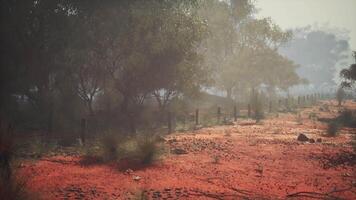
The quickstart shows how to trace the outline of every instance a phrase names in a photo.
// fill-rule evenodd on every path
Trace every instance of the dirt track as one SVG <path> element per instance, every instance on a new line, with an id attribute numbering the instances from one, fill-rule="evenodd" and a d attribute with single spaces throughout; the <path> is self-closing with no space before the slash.
<path id="1" fill-rule="evenodd" d="M 132 199 L 141 192 L 151 199 L 282 199 L 290 198 L 303 199 L 309 197 L 351 199 L 356 199 L 356 180 L 355 157 L 350 142 L 355 129 L 346 128 L 341 130 L 341 134 L 334 138 L 324 136 L 326 124 L 308 118 L 310 112 L 315 112 L 318 116 L 329 118 L 336 116 L 338 109 L 334 106 L 329 106 L 330 111 L 323 111 L 318 107 L 307 109 L 302 112 L 302 120 L 297 122 L 295 114 L 283 114 L 265 119 L 260 125 L 247 120 L 239 120 L 235 125 L 207 128 L 187 133 L 178 133 L 167 136 L 165 143 L 168 149 L 184 149 L 188 154 L 177 155 L 172 153 L 164 156 L 161 161 L 153 166 L 125 171 L 119 170 L 121 164 L 100 164 L 84 166 L 80 164 L 81 157 L 61 156 L 46 158 L 34 163 L 25 163 L 20 172 L 28 177 L 30 190 L 39 192 L 44 199 Z M 316 139 L 321 138 L 323 142 L 300 142 L 296 139 L 299 133 L 304 133 L 310 138 Z M 349 103 L 348 107 L 356 110 L 356 103 Z M 140 180 L 133 180 L 138 176 Z"/>

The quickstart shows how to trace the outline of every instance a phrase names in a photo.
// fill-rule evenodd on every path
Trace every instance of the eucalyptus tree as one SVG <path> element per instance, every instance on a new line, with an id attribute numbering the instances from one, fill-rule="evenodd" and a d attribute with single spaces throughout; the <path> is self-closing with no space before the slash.
<path id="1" fill-rule="evenodd" d="M 105 73 L 101 79 L 110 79 L 112 88 L 121 96 L 120 105 L 120 112 L 127 118 L 130 128 L 134 131 L 136 124 L 136 119 L 145 100 L 149 96 L 154 95 L 161 107 L 165 107 L 173 97 L 199 89 L 206 79 L 205 69 L 200 64 L 201 58 L 197 50 L 206 32 L 206 25 L 194 12 L 196 1 L 166 1 L 150 0 L 148 1 L 108 1 L 96 7 L 84 3 L 77 12 L 80 19 L 84 28 L 84 44 L 89 44 L 89 48 L 84 51 L 85 55 L 92 55 L 87 52 L 91 52 L 96 56 L 88 56 L 89 62 L 81 62 L 83 66 L 91 65 L 100 71 L 104 69 Z M 94 73 L 88 74 L 92 82 L 97 83 L 93 78 L 99 75 L 94 69 Z M 88 86 L 95 91 L 103 87 L 92 84 Z M 90 94 L 87 90 L 84 91 L 78 75 L 81 93 Z"/>
<path id="2" fill-rule="evenodd" d="M 354 51 L 353 54 L 354 60 L 355 58 L 355 63 L 350 65 L 349 68 L 344 69 L 340 72 L 340 76 L 343 78 L 343 82 L 341 83 L 342 87 L 348 88 L 352 88 L 355 84 L 356 78 L 356 51 Z"/>
<path id="3" fill-rule="evenodd" d="M 282 83 L 276 82 L 272 83 L 268 73 L 272 71 L 279 71 L 280 73 L 274 74 L 275 78 L 282 80 L 285 75 L 293 79 L 288 86 L 293 85 L 296 81 L 296 76 L 295 71 L 296 65 L 290 62 L 281 62 L 287 58 L 282 58 L 278 54 L 277 49 L 291 38 L 291 32 L 284 32 L 268 18 L 260 19 L 253 18 L 253 15 L 256 11 L 252 1 L 246 0 L 235 0 L 230 2 L 209 0 L 204 2 L 200 13 L 207 21 L 210 33 L 210 37 L 206 40 L 206 46 L 205 51 L 206 59 L 206 63 L 215 69 L 215 78 L 217 86 L 226 92 L 227 98 L 231 99 L 234 93 L 238 92 L 240 94 L 258 87 L 262 84 L 267 84 L 271 87 L 286 86 Z M 283 65 L 283 71 L 278 69 Z M 293 73 L 289 75 L 281 72 Z"/>

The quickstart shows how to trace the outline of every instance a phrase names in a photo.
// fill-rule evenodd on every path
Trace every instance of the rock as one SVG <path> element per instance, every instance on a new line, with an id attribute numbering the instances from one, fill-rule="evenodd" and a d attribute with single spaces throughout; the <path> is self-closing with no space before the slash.
<path id="1" fill-rule="evenodd" d="M 180 155 L 183 154 L 188 154 L 188 152 L 186 150 L 178 148 L 175 149 L 174 150 L 173 148 L 172 153 Z"/>
<path id="2" fill-rule="evenodd" d="M 321 143 L 322 141 L 321 137 L 320 139 L 319 137 L 316 141 L 316 142 Z"/>
<path id="3" fill-rule="evenodd" d="M 299 134 L 298 138 L 296 139 L 299 141 L 305 142 L 310 140 L 309 139 L 309 138 L 304 134 Z"/>
<path id="4" fill-rule="evenodd" d="M 313 139 L 309 139 L 310 144 L 311 143 L 315 143 L 315 140 Z"/>
<path id="5" fill-rule="evenodd" d="M 124 174 L 129 175 L 134 172 L 133 171 L 132 169 L 131 169 L 127 169 Z"/>
<path id="6" fill-rule="evenodd" d="M 135 174 L 132 178 L 134 179 L 132 180 L 138 181 L 142 178 L 141 177 L 136 175 Z"/>

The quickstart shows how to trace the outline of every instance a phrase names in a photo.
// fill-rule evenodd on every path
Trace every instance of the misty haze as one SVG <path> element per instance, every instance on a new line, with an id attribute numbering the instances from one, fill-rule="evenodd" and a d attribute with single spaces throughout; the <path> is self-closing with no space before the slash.
<path id="1" fill-rule="evenodd" d="M 0 81 L 0 200 L 19 200 L 96 199 L 103 200 L 190 199 L 194 200 L 277 199 L 317 199 L 350 200 L 356 199 L 356 10 L 356 0 L 25 0 L 2 0 L 1 6 L 0 48 L 1 52 Z"/>

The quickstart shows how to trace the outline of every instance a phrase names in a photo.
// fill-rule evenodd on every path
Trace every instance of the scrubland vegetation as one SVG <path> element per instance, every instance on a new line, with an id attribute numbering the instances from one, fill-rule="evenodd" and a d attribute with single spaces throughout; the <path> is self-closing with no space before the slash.
<path id="1" fill-rule="evenodd" d="M 326 167 L 343 165 L 345 181 L 335 178 L 335 184 L 352 186 L 343 190 L 342 197 L 354 196 L 354 181 L 349 184 L 354 165 L 355 151 L 350 151 L 349 142 L 355 148 L 356 109 L 355 104 L 355 63 L 340 71 L 340 84 L 333 81 L 336 64 L 345 63 L 350 50 L 347 40 L 334 33 L 308 28 L 283 31 L 271 18 L 257 18 L 255 2 L 248 0 L 122 0 L 94 1 L 80 0 L 23 1 L 6 0 L 2 2 L 0 41 L 1 55 L 0 90 L 0 197 L 6 199 L 103 199 L 162 198 L 162 193 L 173 194 L 173 188 L 161 188 L 166 183 L 174 187 L 176 198 L 204 199 L 271 198 L 297 197 L 301 194 L 333 199 L 338 190 L 325 193 L 293 193 L 288 189 L 282 192 L 272 186 L 266 196 L 261 196 L 266 190 L 245 191 L 232 187 L 237 183 L 228 178 L 229 174 L 237 174 L 240 167 L 257 173 L 256 177 L 242 177 L 244 181 L 261 178 L 273 168 L 275 159 L 283 164 L 288 157 L 280 156 L 276 149 L 289 156 L 293 154 L 284 150 L 285 144 L 312 154 L 302 153 L 294 164 L 308 170 L 317 163 L 304 163 L 301 158 L 327 160 Z M 83 181 L 81 175 L 94 172 L 103 182 L 114 177 L 123 179 L 123 183 L 107 182 L 111 195 L 100 190 L 90 177 Z M 265 164 L 264 149 L 259 149 L 261 143 L 266 145 L 266 152 L 270 151 L 273 161 Z M 64 182 L 45 183 L 48 173 Z M 209 191 L 200 181 L 205 181 L 221 193 Z M 222 169 L 222 177 L 211 177 L 216 169 Z M 324 150 L 331 153 L 329 158 L 319 158 Z M 270 185 L 277 183 L 274 177 L 270 177 Z M 248 150 L 237 149 L 235 143 Z M 107 173 L 105 166 L 115 170 Z M 297 141 L 297 136 L 302 134 L 302 141 Z M 82 185 L 76 186 L 78 176 Z M 195 180 L 198 189 L 192 189 Z M 317 189 L 316 183 L 309 188 Z M 277 174 L 285 173 L 282 168 Z M 195 178 L 188 182 L 190 175 Z M 344 151 L 343 157 L 337 154 Z M 315 143 L 314 147 L 306 146 Z"/>

